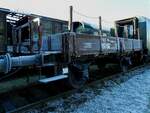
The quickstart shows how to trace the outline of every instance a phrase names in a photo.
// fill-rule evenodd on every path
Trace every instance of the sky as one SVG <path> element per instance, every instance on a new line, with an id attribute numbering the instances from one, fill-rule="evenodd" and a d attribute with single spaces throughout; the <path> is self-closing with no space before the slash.
<path id="1" fill-rule="evenodd" d="M 102 21 L 104 25 L 112 26 L 114 21 L 117 20 L 135 16 L 145 16 L 149 18 L 150 18 L 150 0 L 0 0 L 0 7 L 3 8 L 8 8 L 17 11 L 26 13 L 30 13 L 37 14 L 50 17 L 55 18 L 66 20 L 69 20 L 69 6 L 72 5 L 74 10 L 73 16 L 73 20 L 76 21 L 84 21 L 92 23 L 98 25 L 98 17 L 101 16 L 103 21 Z"/>

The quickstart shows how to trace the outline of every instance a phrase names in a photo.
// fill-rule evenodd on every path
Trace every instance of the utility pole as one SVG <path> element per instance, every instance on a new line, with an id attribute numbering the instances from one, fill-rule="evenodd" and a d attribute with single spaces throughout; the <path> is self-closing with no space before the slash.
<path id="1" fill-rule="evenodd" d="M 100 15 L 99 18 L 99 35 L 102 36 L 102 20 Z"/>
<path id="2" fill-rule="evenodd" d="M 72 32 L 73 32 L 73 6 L 70 6 L 70 13 L 69 26 L 69 31 Z"/>

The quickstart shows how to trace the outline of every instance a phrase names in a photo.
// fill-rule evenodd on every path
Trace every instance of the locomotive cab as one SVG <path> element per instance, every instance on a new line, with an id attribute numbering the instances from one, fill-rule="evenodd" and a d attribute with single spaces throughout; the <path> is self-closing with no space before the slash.
<path id="1" fill-rule="evenodd" d="M 133 51 L 131 58 L 133 63 L 133 64 L 137 64 L 145 62 L 148 62 L 149 60 L 148 56 L 150 55 L 150 35 L 149 31 L 150 25 L 150 20 L 148 18 L 142 17 L 131 17 L 133 18 L 122 19 L 124 20 L 119 20 L 115 22 L 116 28 L 116 37 L 124 37 L 124 39 L 128 39 L 133 40 L 131 46 L 132 44 L 134 53 Z M 141 45 L 141 50 L 139 50 L 137 51 L 136 49 L 133 48 L 135 47 L 139 45 Z M 134 41 L 134 39 L 137 39 L 137 41 Z M 126 44 L 129 45 L 129 42 Z"/>
<path id="2" fill-rule="evenodd" d="M 150 25 L 150 19 L 149 19 L 145 17 L 132 17 L 134 18 L 129 18 L 121 20 L 116 21 L 115 23 L 116 29 L 116 36 L 118 37 L 122 37 L 132 39 L 141 39 L 142 41 L 142 45 L 145 52 L 147 49 L 150 54 L 150 35 L 149 31 Z"/>

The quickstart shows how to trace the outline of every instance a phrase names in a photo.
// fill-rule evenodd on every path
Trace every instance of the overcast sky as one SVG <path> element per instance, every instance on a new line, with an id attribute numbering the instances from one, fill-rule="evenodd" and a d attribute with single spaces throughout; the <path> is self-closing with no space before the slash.
<path id="1" fill-rule="evenodd" d="M 145 16 L 150 18 L 150 0 L 0 0 L 0 7 L 9 8 L 15 10 L 17 10 L 23 12 L 39 14 L 45 16 L 47 16 L 55 18 L 68 20 L 69 16 L 69 6 L 72 5 L 73 5 L 75 11 L 80 12 L 80 13 L 91 17 L 95 17 L 102 16 L 103 20 L 104 20 L 103 23 L 112 24 L 113 21 L 116 20 L 130 17 L 137 16 Z M 90 18 L 84 17 L 74 13 L 74 20 L 80 20 L 87 21 L 93 23 L 98 23 L 98 19 L 94 18 Z"/>

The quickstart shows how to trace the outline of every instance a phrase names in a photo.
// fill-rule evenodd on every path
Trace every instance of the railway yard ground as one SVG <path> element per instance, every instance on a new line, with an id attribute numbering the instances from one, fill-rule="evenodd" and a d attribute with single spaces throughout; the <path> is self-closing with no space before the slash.
<path id="1" fill-rule="evenodd" d="M 48 100 L 24 107 L 16 111 L 18 113 L 71 113 L 123 113 L 150 113 L 150 65 L 145 65 L 137 68 L 131 69 L 129 72 L 125 73 L 121 73 L 115 74 L 113 75 L 97 81 L 95 81 L 78 90 L 72 90 L 69 92 L 61 95 L 54 98 L 48 99 Z"/>

